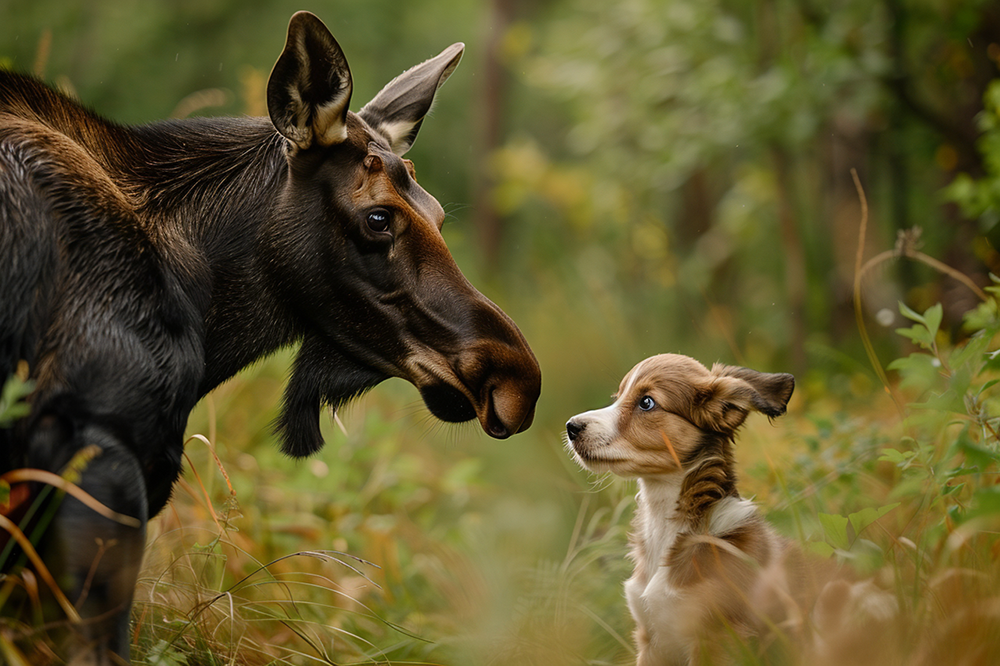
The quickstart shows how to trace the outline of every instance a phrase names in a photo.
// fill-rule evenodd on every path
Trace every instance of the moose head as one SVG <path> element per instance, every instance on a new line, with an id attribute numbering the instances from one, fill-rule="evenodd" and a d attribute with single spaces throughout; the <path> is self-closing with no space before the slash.
<path id="1" fill-rule="evenodd" d="M 288 177 L 274 205 L 274 218 L 260 240 L 267 277 L 301 327 L 304 339 L 287 388 L 278 428 L 286 453 L 306 456 L 322 445 L 317 416 L 322 403 L 337 407 L 386 378 L 401 377 L 416 385 L 428 409 L 441 420 L 455 422 L 477 419 L 487 434 L 502 439 L 529 427 L 540 390 L 540 372 L 534 356 L 514 323 L 466 280 L 452 258 L 440 232 L 445 216 L 442 206 L 416 182 L 414 165 L 403 157 L 413 143 L 437 91 L 458 65 L 465 46 L 459 43 L 397 77 L 356 114 L 348 110 L 353 87 L 351 73 L 341 48 L 318 18 L 301 11 L 290 20 L 287 41 L 267 84 L 269 118 L 286 141 Z"/>

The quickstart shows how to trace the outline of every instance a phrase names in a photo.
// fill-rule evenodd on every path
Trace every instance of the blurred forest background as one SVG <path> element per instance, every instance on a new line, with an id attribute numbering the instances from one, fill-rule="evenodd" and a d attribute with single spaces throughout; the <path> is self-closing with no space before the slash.
<path id="1" fill-rule="evenodd" d="M 136 612 L 137 658 L 151 664 L 287 663 L 620 664 L 632 660 L 629 619 L 619 587 L 630 571 L 623 557 L 633 485 L 580 473 L 562 447 L 563 424 L 572 414 L 606 404 L 623 373 L 644 356 L 669 351 L 798 376 L 789 416 L 772 424 L 751 417 L 739 451 L 746 495 L 755 495 L 785 532 L 819 542 L 875 571 L 888 562 L 900 570 L 891 544 L 858 538 L 863 526 L 841 534 L 818 518 L 904 502 L 882 537 L 922 528 L 930 542 L 907 536 L 939 568 L 955 565 L 944 541 L 993 485 L 996 444 L 990 401 L 995 301 L 926 262 L 879 254 L 893 249 L 938 259 L 983 288 L 1000 269 L 1000 5 L 982 0 L 445 0 L 283 1 L 0 0 L 0 65 L 35 73 L 123 124 L 194 115 L 265 115 L 264 88 L 293 11 L 309 8 L 327 24 L 350 59 L 356 111 L 395 75 L 460 40 L 468 47 L 410 153 L 421 183 L 449 212 L 444 235 L 465 275 L 518 322 L 543 366 L 543 392 L 533 429 L 506 442 L 490 441 L 474 427 L 434 424 L 412 387 L 393 379 L 326 424 L 327 448 L 313 460 L 297 462 L 280 457 L 269 432 L 288 365 L 287 354 L 249 370 L 211 395 L 192 417 L 189 450 L 188 472 L 173 504 L 155 524 Z M 863 208 L 852 170 L 867 198 L 865 258 L 880 257 L 863 276 L 861 315 L 879 370 L 868 359 L 853 302 Z M 939 424 L 915 423 L 909 406 L 928 390 L 959 394 L 959 408 L 938 405 Z M 957 385 L 948 360 L 985 338 L 967 382 Z M 945 472 L 973 468 L 977 476 L 960 493 Z M 976 556 L 989 575 L 997 551 L 989 542 Z M 956 464 L 956 441 L 985 457 Z M 325 549 L 344 552 L 336 562 L 300 553 Z M 878 372 L 901 357 L 887 378 L 896 400 L 884 388 Z"/>

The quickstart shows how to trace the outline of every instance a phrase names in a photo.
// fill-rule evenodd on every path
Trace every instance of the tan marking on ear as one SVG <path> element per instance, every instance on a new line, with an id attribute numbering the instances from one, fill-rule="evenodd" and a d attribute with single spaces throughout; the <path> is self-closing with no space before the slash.
<path id="1" fill-rule="evenodd" d="M 316 107 L 313 123 L 313 127 L 324 128 L 322 135 L 316 137 L 317 143 L 325 147 L 344 142 L 348 136 L 346 123 L 340 122 L 347 100 L 345 94 L 341 94 L 329 103 Z"/>
<path id="2" fill-rule="evenodd" d="M 395 121 L 391 122 L 384 122 L 379 126 L 378 131 L 389 141 L 392 152 L 400 156 L 406 153 L 408 148 L 410 147 L 409 136 L 413 128 L 417 123 L 405 121 Z"/>

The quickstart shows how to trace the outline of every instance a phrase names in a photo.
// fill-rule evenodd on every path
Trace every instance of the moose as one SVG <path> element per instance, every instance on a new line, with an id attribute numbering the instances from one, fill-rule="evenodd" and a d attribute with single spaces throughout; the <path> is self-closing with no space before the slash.
<path id="1" fill-rule="evenodd" d="M 396 77 L 357 113 L 349 111 L 353 79 L 341 48 L 319 18 L 301 11 L 290 19 L 285 46 L 270 74 L 266 95 L 269 118 L 193 118 L 126 127 L 106 120 L 32 77 L 0 70 L 0 379 L 28 368 L 30 414 L 0 433 L 0 472 L 34 468 L 57 473 L 84 455 L 76 486 L 125 520 L 108 517 L 68 494 L 55 507 L 37 550 L 80 616 L 68 632 L 76 659 L 92 664 L 129 659 L 129 617 L 148 519 L 163 509 L 180 474 L 184 431 L 189 412 L 202 397 L 243 368 L 282 347 L 299 344 L 275 427 L 283 451 L 294 458 L 313 454 L 323 445 L 318 416 L 323 405 L 337 408 L 391 376 L 412 382 L 431 414 L 448 423 L 477 419 L 486 434 L 502 440 L 531 426 L 541 381 L 539 366 L 522 333 L 505 313 L 467 282 L 440 235 L 445 211 L 416 181 L 413 164 L 402 157 L 411 146 L 436 94 L 463 56 L 461 42 Z"/>

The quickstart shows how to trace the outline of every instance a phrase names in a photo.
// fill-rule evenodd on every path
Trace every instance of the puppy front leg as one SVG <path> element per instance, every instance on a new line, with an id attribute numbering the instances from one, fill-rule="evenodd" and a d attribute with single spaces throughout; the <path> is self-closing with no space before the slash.
<path id="1" fill-rule="evenodd" d="M 657 666 L 657 662 L 654 660 L 652 651 L 649 644 L 649 637 L 644 625 L 638 620 L 637 625 L 633 635 L 637 650 L 637 666 Z"/>

